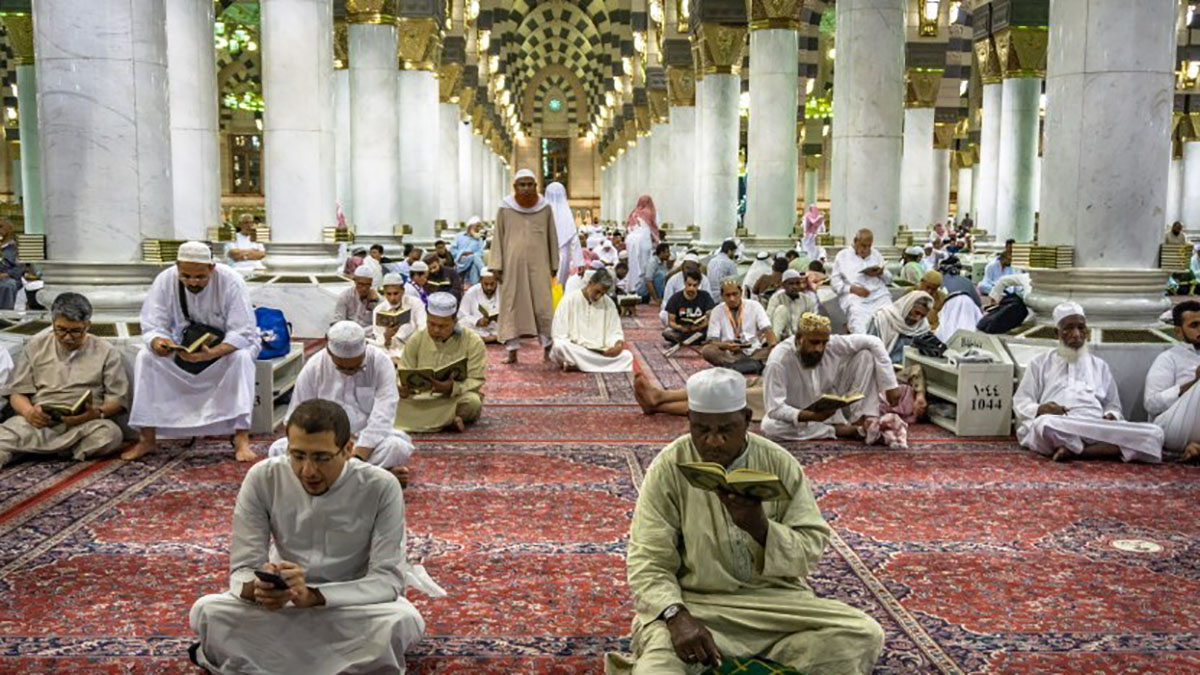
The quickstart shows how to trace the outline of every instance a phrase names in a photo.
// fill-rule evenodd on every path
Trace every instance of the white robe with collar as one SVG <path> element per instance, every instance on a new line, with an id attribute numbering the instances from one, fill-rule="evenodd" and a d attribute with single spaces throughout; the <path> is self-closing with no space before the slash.
<path id="1" fill-rule="evenodd" d="M 610 348 L 624 339 L 619 313 L 614 302 L 606 295 L 594 303 L 588 300 L 584 292 L 580 291 L 563 297 L 556 310 L 552 325 L 552 346 L 549 358 L 556 363 L 577 368 L 583 372 L 632 372 L 633 354 L 627 349 L 612 358 L 591 350 Z"/>
<path id="2" fill-rule="evenodd" d="M 406 286 L 406 293 L 402 296 L 400 305 L 396 306 L 392 305 L 383 297 L 373 311 L 372 329 L 368 338 L 369 343 L 381 348 L 390 358 L 398 358 L 402 356 L 404 346 L 414 333 L 425 328 L 427 315 L 425 306 L 416 293 L 415 288 L 411 294 Z M 408 323 L 400 327 L 389 343 L 385 341 L 385 329 L 375 324 L 375 316 L 382 311 L 392 311 L 405 308 L 411 309 L 410 319 Z"/>
<path id="3" fill-rule="evenodd" d="M 1200 351 L 1187 344 L 1180 343 L 1173 346 L 1157 356 L 1146 377 L 1144 396 L 1144 406 L 1155 424 L 1164 430 L 1164 454 L 1173 458 L 1182 452 L 1190 442 L 1200 441 L 1200 386 L 1194 386 L 1184 393 L 1180 393 L 1181 387 L 1196 379 L 1197 368 L 1200 368 Z"/>
<path id="4" fill-rule="evenodd" d="M 881 277 L 871 277 L 861 274 L 862 270 L 874 266 L 885 267 L 885 260 L 877 250 L 873 249 L 866 259 L 860 258 L 851 246 L 839 252 L 835 259 L 830 280 L 831 286 L 838 296 L 838 302 L 846 316 L 850 333 L 865 334 L 871 318 L 876 310 L 890 303 L 891 299 L 887 286 L 891 281 L 891 275 L 885 270 Z M 851 287 L 856 284 L 865 288 L 870 293 L 865 299 L 850 292 Z"/>
<path id="5" fill-rule="evenodd" d="M 475 324 L 484 316 L 478 311 L 481 304 L 488 308 L 492 315 L 497 315 L 499 310 L 500 294 L 498 289 L 490 299 L 484 293 L 481 284 L 476 284 L 465 292 L 459 306 L 457 316 L 459 325 L 467 327 L 483 338 L 498 338 L 498 319 L 494 319 L 487 326 L 481 327 Z M 576 278 L 577 274 L 571 277 Z"/>

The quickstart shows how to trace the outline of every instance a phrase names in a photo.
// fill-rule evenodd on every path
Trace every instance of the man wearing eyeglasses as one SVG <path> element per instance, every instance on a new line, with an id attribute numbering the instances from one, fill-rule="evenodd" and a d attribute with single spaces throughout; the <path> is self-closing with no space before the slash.
<path id="1" fill-rule="evenodd" d="M 52 329 L 33 337 L 26 345 L 11 380 L 11 405 L 18 414 L 0 426 L 0 467 L 11 460 L 16 453 L 43 455 L 69 454 L 76 460 L 90 459 L 110 453 L 120 446 L 124 434 L 112 418 L 125 411 L 129 385 L 121 357 L 113 346 L 88 334 L 93 307 L 86 297 L 76 293 L 62 293 L 52 304 Z"/>
<path id="2" fill-rule="evenodd" d="M 341 405 L 349 418 L 354 442 L 353 457 L 391 471 L 405 486 L 408 481 L 408 469 L 405 465 L 412 455 L 413 445 L 407 434 L 392 427 L 399 399 L 394 366 L 384 350 L 366 343 L 366 331 L 354 321 L 341 321 L 331 326 L 327 333 L 327 347 L 306 362 L 296 382 L 288 412 L 289 418 L 301 403 L 318 398 L 333 401 Z M 288 455 L 289 440 L 285 437 L 274 442 L 268 452 L 271 457 Z"/>

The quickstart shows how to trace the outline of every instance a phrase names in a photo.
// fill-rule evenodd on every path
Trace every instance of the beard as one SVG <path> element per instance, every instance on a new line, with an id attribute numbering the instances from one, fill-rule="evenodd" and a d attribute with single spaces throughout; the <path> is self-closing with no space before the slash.
<path id="1" fill-rule="evenodd" d="M 823 358 L 823 352 L 806 352 L 800 351 L 800 360 L 803 367 L 811 369 L 819 365 Z"/>
<path id="2" fill-rule="evenodd" d="M 514 201 L 523 208 L 532 208 L 537 204 L 539 195 L 535 192 L 530 193 L 514 193 Z"/>
<path id="3" fill-rule="evenodd" d="M 1085 344 L 1077 349 L 1068 346 L 1060 342 L 1057 347 L 1056 351 L 1068 364 L 1075 364 L 1084 356 L 1088 354 L 1088 346 Z"/>

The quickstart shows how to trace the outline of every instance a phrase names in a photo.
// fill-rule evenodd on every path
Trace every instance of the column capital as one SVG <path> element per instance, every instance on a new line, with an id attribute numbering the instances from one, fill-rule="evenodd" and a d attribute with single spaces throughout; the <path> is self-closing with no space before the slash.
<path id="1" fill-rule="evenodd" d="M 820 168 L 822 159 L 821 155 L 807 155 L 803 157 L 804 167 L 806 171 L 818 171 Z"/>
<path id="2" fill-rule="evenodd" d="M 399 0 L 345 0 L 346 19 L 347 23 L 356 24 L 395 24 L 399 13 Z"/>
<path id="3" fill-rule="evenodd" d="M 15 65 L 34 65 L 34 40 L 32 20 L 32 15 L 28 13 L 1 14 L 0 16 L 7 34 L 8 41 L 13 51 L 15 61 Z"/>
<path id="4" fill-rule="evenodd" d="M 933 145 L 935 150 L 949 150 L 953 148 L 956 123 L 952 122 L 934 122 Z"/>
<path id="5" fill-rule="evenodd" d="M 997 84 L 1001 81 L 1000 65 L 992 36 L 986 36 L 975 41 L 974 47 L 976 66 L 980 74 L 981 80 L 984 85 Z"/>
<path id="6" fill-rule="evenodd" d="M 661 124 L 667 122 L 669 118 L 668 90 L 664 89 L 649 89 L 648 96 L 650 111 L 653 123 Z"/>
<path id="7" fill-rule="evenodd" d="M 1200 113 L 1194 112 L 1187 113 L 1185 118 L 1181 121 L 1180 128 L 1180 135 L 1190 141 L 1200 140 Z"/>
<path id="8" fill-rule="evenodd" d="M 977 161 L 978 149 L 975 145 L 971 145 L 966 149 L 953 152 L 953 159 L 959 168 L 969 168 L 974 166 Z"/>
<path id="9" fill-rule="evenodd" d="M 689 66 L 668 66 L 666 70 L 669 100 L 671 106 L 695 106 L 695 77 L 693 69 Z"/>
<path id="10" fill-rule="evenodd" d="M 457 102 L 457 92 L 461 78 L 463 64 L 459 63 L 442 63 L 437 70 L 437 74 L 439 85 L 439 101 L 442 103 L 452 103 Z"/>
<path id="11" fill-rule="evenodd" d="M 1045 78 L 1047 64 L 1048 28 L 1044 26 L 1011 26 L 996 32 L 993 37 L 996 55 L 1001 77 L 1005 79 L 1016 78 Z"/>
<path id="12" fill-rule="evenodd" d="M 905 70 L 905 108 L 935 108 L 944 70 L 940 69 L 910 68 Z"/>
<path id="13" fill-rule="evenodd" d="M 738 74 L 742 62 L 747 31 L 746 26 L 717 23 L 701 23 L 696 28 L 695 37 L 698 56 L 700 60 L 698 71 L 707 74 Z"/>
<path id="14" fill-rule="evenodd" d="M 397 20 L 398 32 L 398 53 L 399 69 L 404 70 L 436 71 L 440 56 L 441 39 L 438 20 L 434 17 L 402 17 Z"/>
<path id="15" fill-rule="evenodd" d="M 334 24 L 333 38 L 334 66 L 335 70 L 343 70 L 349 68 L 350 61 L 348 43 L 348 30 L 347 23 L 342 20 L 337 20 Z"/>
<path id="16" fill-rule="evenodd" d="M 751 31 L 768 29 L 799 30 L 801 26 L 801 15 L 804 5 L 804 0 L 749 0 L 750 8 L 750 16 L 749 27 Z"/>

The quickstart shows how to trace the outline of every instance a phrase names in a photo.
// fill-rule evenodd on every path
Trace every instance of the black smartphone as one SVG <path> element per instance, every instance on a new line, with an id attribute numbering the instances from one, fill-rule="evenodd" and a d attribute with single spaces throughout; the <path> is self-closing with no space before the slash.
<path id="1" fill-rule="evenodd" d="M 259 580 L 272 584 L 275 589 L 280 590 L 285 590 L 289 588 L 285 580 L 279 575 L 275 573 L 263 570 L 255 570 L 254 573 Z"/>

